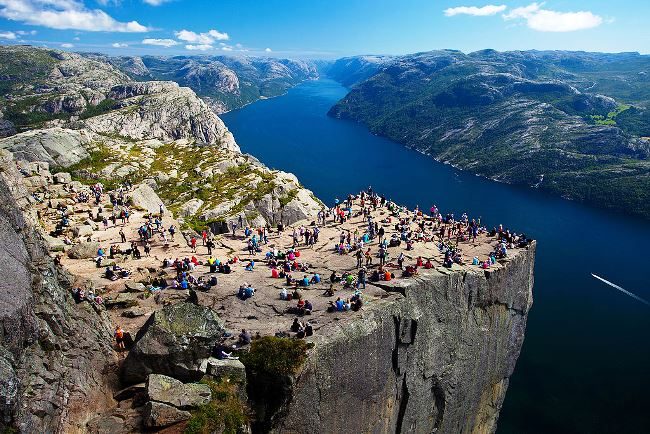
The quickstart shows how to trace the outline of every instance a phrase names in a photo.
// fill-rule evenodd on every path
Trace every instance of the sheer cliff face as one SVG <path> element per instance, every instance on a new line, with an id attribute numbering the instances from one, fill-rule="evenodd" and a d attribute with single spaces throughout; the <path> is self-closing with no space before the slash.
<path id="1" fill-rule="evenodd" d="M 59 275 L 47 253 L 42 240 L 35 227 L 33 216 L 25 212 L 30 197 L 19 182 L 22 177 L 15 169 L 15 164 L 7 152 L 0 150 L 0 263 L 3 267 L 0 282 L 0 429 L 12 424 L 22 432 L 75 432 L 76 423 L 111 399 L 100 392 L 112 377 L 107 370 L 115 356 L 111 348 L 111 331 L 107 321 L 91 309 L 87 304 L 75 305 L 66 287 L 67 276 Z"/>
<path id="2" fill-rule="evenodd" d="M 485 274 L 477 272 L 441 274 L 404 282 L 403 297 L 388 308 L 372 309 L 334 336 L 325 337 L 316 347 L 294 385 L 293 392 L 284 414 L 278 416 L 277 432 L 348 432 L 491 433 L 496 429 L 496 423 L 506 390 L 523 342 L 527 315 L 532 303 L 533 272 L 535 249 L 534 243 L 527 251 L 522 251 L 504 268 Z"/>

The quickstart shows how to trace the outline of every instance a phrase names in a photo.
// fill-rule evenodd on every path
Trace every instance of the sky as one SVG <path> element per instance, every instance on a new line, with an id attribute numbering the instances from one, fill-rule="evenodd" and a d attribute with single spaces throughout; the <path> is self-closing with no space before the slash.
<path id="1" fill-rule="evenodd" d="M 650 0 L 550 0 L 546 1 L 414 0 L 39 0 L 0 0 L 0 44 L 27 44 L 67 50 L 101 52 L 113 55 L 138 55 L 219 54 L 314 58 L 333 58 L 361 54 L 403 54 L 439 49 L 456 49 L 468 52 L 489 48 L 499 50 L 555 49 L 611 52 L 634 51 L 650 54 Z"/>

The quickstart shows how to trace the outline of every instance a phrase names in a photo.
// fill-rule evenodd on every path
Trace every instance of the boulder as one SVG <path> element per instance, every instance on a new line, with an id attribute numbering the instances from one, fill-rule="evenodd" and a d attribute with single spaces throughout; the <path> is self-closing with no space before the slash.
<path id="1" fill-rule="evenodd" d="M 64 251 L 66 246 L 63 240 L 46 234 L 44 238 L 49 250 L 52 252 L 62 252 Z"/>
<path id="2" fill-rule="evenodd" d="M 148 378 L 146 386 L 147 393 L 150 400 L 174 406 L 178 408 L 185 409 L 195 408 L 208 403 L 211 398 L 211 391 L 209 386 L 205 384 L 195 383 L 191 383 L 185 384 L 178 380 L 164 375 L 155 374 L 151 374 Z"/>
<path id="3" fill-rule="evenodd" d="M 106 415 L 97 417 L 89 421 L 86 427 L 86 432 L 90 434 L 103 434 L 107 433 L 116 434 L 125 434 L 129 433 L 129 429 L 126 426 L 124 419 L 113 415 Z"/>
<path id="4" fill-rule="evenodd" d="M 138 282 L 128 281 L 125 284 L 125 288 L 127 292 L 138 293 L 140 293 L 145 292 L 146 288 L 147 287 L 143 284 Z"/>
<path id="5" fill-rule="evenodd" d="M 61 172 L 54 174 L 53 178 L 55 183 L 58 184 L 68 184 L 72 181 L 71 176 L 71 174 L 66 172 Z"/>
<path id="6" fill-rule="evenodd" d="M 134 318 L 144 316 L 146 313 L 144 309 L 139 307 L 133 307 L 122 312 L 121 316 L 128 318 Z"/>
<path id="7" fill-rule="evenodd" d="M 48 185 L 48 181 L 46 177 L 44 176 L 31 176 L 30 177 L 26 177 L 23 181 L 26 186 L 30 188 L 35 189 L 45 187 Z"/>
<path id="8" fill-rule="evenodd" d="M 228 359 L 221 360 L 213 357 L 206 360 L 206 368 L 205 370 L 206 374 L 210 375 L 218 379 L 224 378 L 228 378 L 234 381 L 241 382 L 245 382 L 246 378 L 246 372 L 245 367 L 242 362 L 238 360 Z"/>
<path id="9" fill-rule="evenodd" d="M 97 242 L 83 242 L 73 246 L 68 252 L 68 256 L 72 259 L 88 259 L 97 257 L 97 252 L 101 245 Z"/>
<path id="10" fill-rule="evenodd" d="M 192 216 L 197 213 L 199 209 L 200 209 L 204 202 L 203 200 L 194 198 L 188 201 L 180 207 L 180 215 L 184 217 L 188 217 Z"/>
<path id="11" fill-rule="evenodd" d="M 138 306 L 138 301 L 137 294 L 131 293 L 120 293 L 114 298 L 106 298 L 104 302 L 107 308 L 127 308 L 131 307 Z"/>
<path id="12" fill-rule="evenodd" d="M 117 401 L 122 401 L 133 397 L 137 394 L 146 392 L 146 383 L 139 383 L 130 386 L 119 391 L 113 395 L 113 399 Z"/>
<path id="13" fill-rule="evenodd" d="M 134 188 L 129 195 L 132 205 L 151 213 L 159 213 L 159 208 L 162 202 L 153 189 L 148 184 L 140 184 Z"/>
<path id="14" fill-rule="evenodd" d="M 73 130 L 56 127 L 54 128 L 34 130 L 25 132 L 0 140 L 0 148 L 9 149 L 19 160 L 46 162 L 53 166 L 68 167 L 90 156 L 85 146 L 90 142 L 90 136 L 86 130 Z"/>
<path id="15" fill-rule="evenodd" d="M 81 225 L 73 227 L 72 230 L 74 237 L 81 238 L 86 238 L 93 235 L 93 228 L 88 225 L 84 224 L 85 225 Z M 95 257 L 97 252 L 98 251 L 95 251 Z"/>
<path id="16" fill-rule="evenodd" d="M 155 295 L 154 294 L 154 299 L 157 304 L 168 305 L 176 304 L 176 303 L 189 301 L 193 298 L 191 290 L 183 290 L 165 289 L 167 290 L 157 291 Z"/>
<path id="17" fill-rule="evenodd" d="M 202 360 L 209 357 L 216 341 L 221 337 L 224 331 L 223 323 L 216 313 L 207 307 L 185 302 L 181 302 L 173 305 L 167 306 L 152 314 L 137 335 L 133 346 L 122 365 L 122 378 L 125 383 L 135 383 L 143 381 L 152 373 L 167 375 L 185 381 L 196 381 L 201 378 L 200 365 Z"/>
<path id="18" fill-rule="evenodd" d="M 151 428 L 163 428 L 187 420 L 192 416 L 189 412 L 181 410 L 166 404 L 155 402 L 149 402 L 144 406 L 143 417 L 145 426 Z"/>

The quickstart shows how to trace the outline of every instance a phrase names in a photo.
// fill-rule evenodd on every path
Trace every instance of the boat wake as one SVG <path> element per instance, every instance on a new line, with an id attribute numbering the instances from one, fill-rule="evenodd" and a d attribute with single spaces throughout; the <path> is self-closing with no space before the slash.
<path id="1" fill-rule="evenodd" d="M 592 273 L 591 274 L 592 276 L 597 279 L 614 288 L 640 302 L 648 306 L 650 306 L 650 302 L 649 302 L 642 298 L 634 294 L 615 284 L 603 278 Z"/>

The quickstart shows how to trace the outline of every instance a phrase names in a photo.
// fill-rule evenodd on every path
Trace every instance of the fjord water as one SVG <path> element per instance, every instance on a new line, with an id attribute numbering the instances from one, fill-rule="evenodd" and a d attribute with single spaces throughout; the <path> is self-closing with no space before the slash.
<path id="1" fill-rule="evenodd" d="M 409 207 L 417 205 L 427 210 L 434 203 L 445 212 L 478 216 L 490 227 L 501 223 L 518 232 L 524 232 L 538 240 L 533 307 L 530 313 L 524 346 L 509 388 L 499 422 L 498 433 L 581 433 L 610 432 L 625 433 L 650 432 L 650 412 L 647 407 L 647 397 L 650 390 L 650 308 L 593 278 L 589 273 L 595 273 L 646 299 L 650 299 L 650 233 L 647 221 L 580 205 L 533 190 L 496 183 L 454 169 L 388 140 L 370 134 L 363 125 L 327 117 L 328 109 L 347 93 L 346 89 L 334 81 L 322 79 L 297 86 L 283 96 L 258 102 L 222 116 L 244 152 L 252 154 L 270 167 L 292 172 L 321 199 L 331 204 L 336 196 L 342 197 L 372 185 L 374 189 Z"/>

